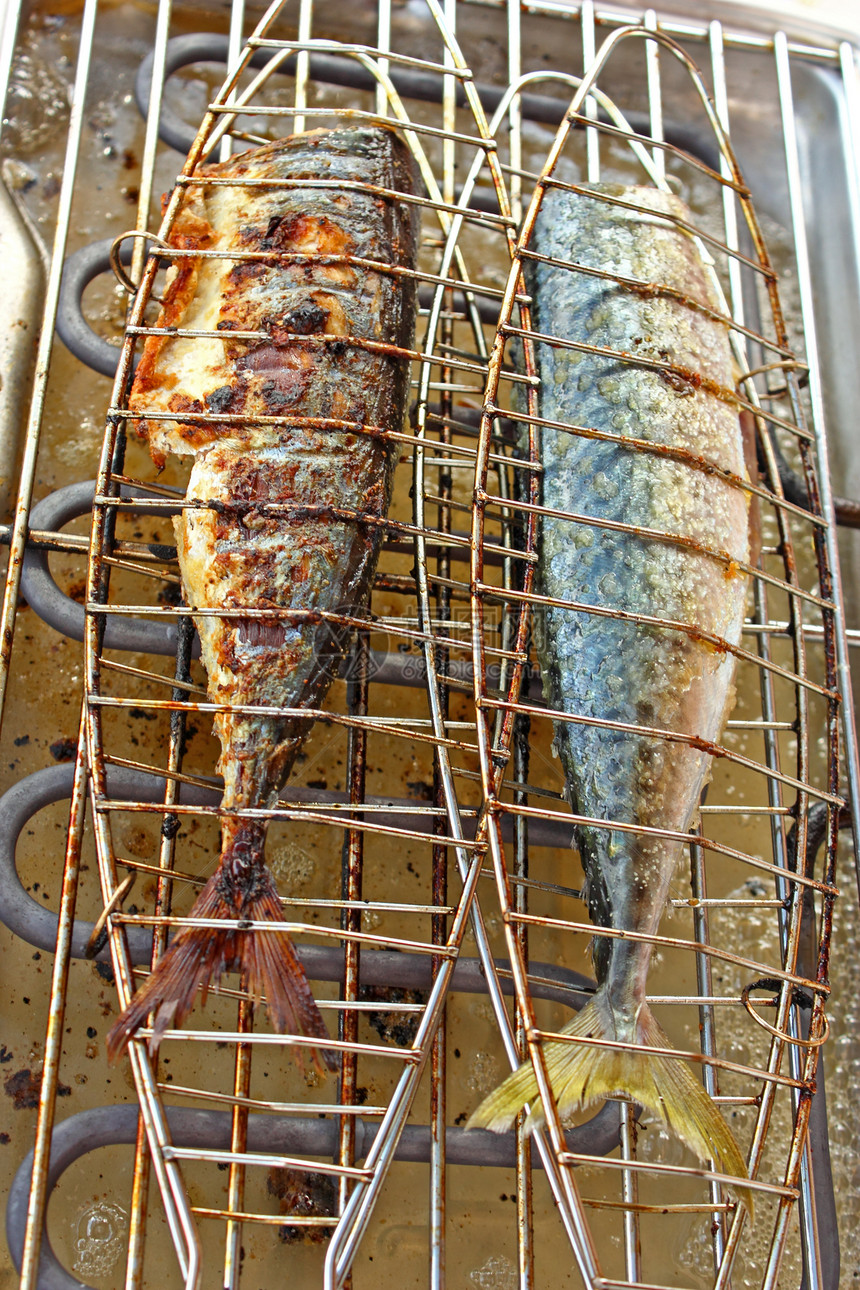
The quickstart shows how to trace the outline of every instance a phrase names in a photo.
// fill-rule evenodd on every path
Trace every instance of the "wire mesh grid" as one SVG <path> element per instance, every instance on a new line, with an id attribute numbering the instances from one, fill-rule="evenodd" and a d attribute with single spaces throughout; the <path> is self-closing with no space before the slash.
<path id="1" fill-rule="evenodd" d="M 201 1219 L 207 1236 L 206 1276 L 239 1285 L 257 1225 L 264 1243 L 274 1229 L 336 1231 L 328 1244 L 327 1281 L 349 1278 L 371 1208 L 396 1151 L 431 1162 L 428 1224 L 431 1281 L 445 1280 L 447 1161 L 493 1159 L 489 1143 L 471 1147 L 447 1122 L 446 1075 L 451 1055 L 443 1020 L 447 987 L 486 990 L 511 1063 L 539 1033 L 534 1000 L 556 1000 L 547 1032 L 590 983 L 569 967 L 582 957 L 589 931 L 582 912 L 571 919 L 571 819 L 549 761 L 550 724 L 533 677 L 523 693 L 536 527 L 523 545 L 524 469 L 513 422 L 523 424 L 520 390 L 534 384 L 490 361 L 517 220 L 542 169 L 552 130 L 534 130 L 534 119 L 552 126 L 562 118 L 576 83 L 574 72 L 531 71 L 519 8 L 428 4 L 420 59 L 413 29 L 385 7 L 353 16 L 362 33 L 353 46 L 324 5 L 274 6 L 258 30 L 254 67 L 229 78 L 195 147 L 197 157 L 222 134 L 251 144 L 348 115 L 400 119 L 411 147 L 426 158 L 422 322 L 414 357 L 415 411 L 399 442 L 413 462 L 413 511 L 397 489 L 372 605 L 374 617 L 360 627 L 346 683 L 334 695 L 308 744 L 302 787 L 289 786 L 273 814 L 274 849 L 287 878 L 306 888 L 284 904 L 345 1057 L 339 1089 L 309 1088 L 240 992 L 225 991 L 165 1044 L 169 1072 L 136 1050 L 133 1058 L 143 1129 L 137 1133 L 127 1284 L 144 1284 L 153 1220 L 147 1220 L 149 1171 L 154 1167 L 185 1282 L 199 1276 Z M 777 1207 L 761 1281 L 773 1285 L 800 1194 L 808 1266 L 817 1267 L 813 1196 L 804 1136 L 827 967 L 813 952 L 827 945 L 836 817 L 833 638 L 826 590 L 809 550 L 833 541 L 825 470 L 823 516 L 782 498 L 774 456 L 756 493 L 772 520 L 739 669 L 738 710 L 703 815 L 703 841 L 691 848 L 693 883 L 672 901 L 672 923 L 691 920 L 683 934 L 657 938 L 665 956 L 655 1001 L 683 1018 L 676 1023 L 679 1049 L 696 1048 L 701 1028 L 708 1091 L 722 1090 L 723 1107 L 752 1123 L 762 1200 Z M 211 776 L 210 707 L 185 620 L 175 669 L 128 658 L 99 640 L 99 630 L 183 621 L 170 545 L 169 516 L 181 505 L 182 477 L 155 477 L 121 428 L 136 329 L 144 330 L 143 297 L 155 287 L 159 262 L 150 258 L 137 313 L 132 315 L 95 502 L 89 729 L 82 728 L 63 894 L 69 936 L 87 782 L 86 735 L 90 733 L 94 815 L 112 941 L 125 996 L 152 927 L 161 935 L 180 916 L 167 914 L 160 883 L 178 853 L 178 908 L 197 877 L 181 853 L 184 839 L 213 852 L 218 790 Z M 573 1139 L 555 1122 L 535 1141 L 577 1265 L 587 1284 L 683 1284 L 719 1264 L 717 1284 L 757 1266 L 720 1180 L 676 1157 L 611 1103 Z M 697 228 L 720 265 L 744 351 L 742 367 L 767 369 L 744 384 L 763 439 L 797 463 L 816 454 L 804 432 L 785 334 L 757 320 L 772 305 L 748 248 L 735 248 L 735 203 L 744 206 L 728 166 L 722 183 L 670 145 L 655 147 L 647 183 L 665 173 L 692 189 Z M 597 129 L 597 90 L 606 83 L 652 148 L 676 89 L 669 50 L 641 41 L 620 94 L 611 61 L 581 111 L 591 128 L 567 141 L 557 176 L 629 180 L 641 163 L 605 121 Z M 476 909 L 475 959 L 457 961 L 482 847 L 473 841 L 483 789 L 513 972 L 496 968 Z M 535 1279 L 534 1224 L 542 1222 L 540 1175 L 532 1178 L 530 1145 L 520 1132 L 513 1147 L 495 1159 L 517 1168 L 517 1253 L 524 1285 Z M 23 1284 L 36 1284 L 57 1071 L 48 1046 Z M 495 69 L 498 87 L 474 87 L 455 30 L 464 25 L 477 52 L 485 8 L 505 17 L 506 66 Z M 549 31 L 573 35 L 578 73 L 596 54 L 596 22 L 618 27 L 625 16 L 577 8 L 531 7 Z M 151 87 L 139 233 L 147 229 L 169 13 L 161 8 Z M 786 876 L 793 847 L 803 851 L 807 798 L 827 807 L 828 848 L 817 877 Z M 163 817 L 161 855 L 149 866 L 112 845 L 130 818 Z M 374 760 L 413 759 L 424 801 L 393 802 L 373 771 Z M 720 120 L 727 124 L 721 29 L 661 24 L 707 48 Z M 143 711 L 162 734 L 158 760 L 141 762 L 129 740 L 124 714 Z M 421 878 L 418 902 L 392 899 L 388 857 L 407 854 Z M 748 1020 L 742 988 L 767 976 L 774 1034 Z M 621 1134 L 623 1167 L 591 1168 L 584 1207 L 569 1166 L 611 1149 Z M 324 1178 L 322 1210 L 311 1216 L 296 1213 L 297 1176 Z M 773 46 L 783 94 L 790 94 L 789 56 L 835 61 L 831 50 Z M 686 1233 L 679 1274 L 655 1270 L 647 1281 L 655 1247 Z M 470 606 L 469 556 L 472 486 L 478 469 L 477 600 Z M 429 1124 L 404 1127 L 426 1065 L 430 1073 Z M 819 937 L 798 961 L 805 898 L 817 893 Z M 528 332 L 527 300 L 509 287 L 503 326 Z M 55 972 L 51 1025 L 62 1034 L 63 978 Z M 468 700 L 472 684 L 473 617 L 483 632 L 475 644 L 478 725 Z M 253 73 L 270 53 L 292 79 L 274 92 L 274 69 Z M 234 6 L 232 65 L 239 66 L 243 14 Z M 502 999 L 514 986 L 520 1003 L 515 1035 Z M 222 1121 L 203 1132 L 193 1115 L 217 1105 Z M 482 905 L 494 927 L 496 898 L 487 871 Z M 768 953 L 752 956 L 743 937 L 768 933 Z M 147 263 L 144 237 L 135 238 L 131 278 Z M 224 1235 L 212 1257 L 207 1219 L 219 1220 Z M 810 1049 L 797 1041 L 814 1000 Z M 726 800 L 749 770 L 756 786 Z M 700 1189 L 693 1202 L 671 1165 Z M 815 415 L 815 355 L 806 350 Z M 824 756 L 808 730 L 827 729 Z M 338 63 L 336 84 L 350 86 L 348 97 L 327 87 Z M 121 874 L 138 872 L 133 898 Z M 301 878 L 310 853 L 318 878 Z M 531 722 L 531 755 L 525 752 L 525 722 Z"/>

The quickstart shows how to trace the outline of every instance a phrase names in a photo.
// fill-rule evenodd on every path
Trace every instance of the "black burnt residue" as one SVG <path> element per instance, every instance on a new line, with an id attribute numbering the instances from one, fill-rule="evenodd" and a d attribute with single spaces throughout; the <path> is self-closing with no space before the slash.
<path id="1" fill-rule="evenodd" d="M 243 261 L 233 267 L 228 276 L 228 280 L 231 286 L 240 287 L 265 275 L 268 271 L 266 264 L 254 261 Z"/>
<path id="2" fill-rule="evenodd" d="M 251 224 L 241 227 L 237 233 L 241 245 L 264 251 L 268 251 L 280 249 L 284 241 L 286 232 L 283 215 L 277 215 L 270 218 L 264 232 L 261 226 Z"/>
<path id="3" fill-rule="evenodd" d="M 421 1013 L 405 1013 L 388 1011 L 381 1007 L 378 1011 L 369 1011 L 366 1015 L 368 1022 L 384 1041 L 402 1047 L 408 1047 L 413 1043 L 420 1024 Z M 423 1006 L 429 997 L 428 992 L 394 987 L 362 986 L 359 991 L 359 1000 L 384 1004 L 406 1004 Z"/>
<path id="4" fill-rule="evenodd" d="M 162 836 L 168 839 L 172 839 L 180 832 L 181 822 L 177 815 L 172 813 L 165 816 L 161 826 L 161 832 Z"/>
<path id="5" fill-rule="evenodd" d="M 284 317 L 281 325 L 286 331 L 302 335 L 308 335 L 323 331 L 328 317 L 328 311 L 313 301 L 309 300 L 289 311 Z"/>
<path id="6" fill-rule="evenodd" d="M 271 218 L 267 227 L 266 233 L 264 237 L 264 242 L 271 241 L 282 222 L 284 216 L 276 215 Z"/>
<path id="7" fill-rule="evenodd" d="M 274 1168 L 269 1171 L 267 1179 L 267 1192 L 279 1201 L 279 1210 L 284 1216 L 304 1217 L 331 1217 L 335 1214 L 336 1200 L 336 1191 L 333 1179 L 323 1174 L 307 1171 Z M 296 1226 L 291 1224 L 286 1224 L 278 1229 L 279 1240 L 287 1245 L 301 1242 L 319 1244 L 328 1241 L 332 1229 L 327 1225 Z"/>
<path id="8" fill-rule="evenodd" d="M 274 381 L 268 381 L 261 386 L 260 395 L 267 408 L 275 414 L 296 402 L 295 392 L 286 392 Z"/>
<path id="9" fill-rule="evenodd" d="M 179 393 L 173 393 L 168 400 L 168 408 L 173 412 L 180 414 L 187 414 L 198 415 L 203 413 L 205 409 L 202 402 L 198 399 Z"/>
<path id="10" fill-rule="evenodd" d="M 152 555 L 165 562 L 175 562 L 177 559 L 177 550 L 176 546 L 153 542 L 147 544 L 147 548 Z"/>
<path id="11" fill-rule="evenodd" d="M 301 239 L 301 232 L 305 228 L 307 217 L 301 213 L 288 218 L 282 215 L 271 217 L 264 231 L 261 226 L 246 226 L 239 230 L 239 239 L 243 245 L 263 251 L 289 251 L 295 249 L 295 242 Z"/>
<path id="12" fill-rule="evenodd" d="M 205 403 L 208 410 L 217 414 L 229 413 L 236 393 L 235 388 L 230 385 L 224 385 L 205 395 Z"/>
<path id="13" fill-rule="evenodd" d="M 76 755 L 77 745 L 77 741 L 71 738 L 62 738 L 49 745 L 49 751 L 52 757 L 58 762 L 69 762 L 74 761 Z"/>
<path id="14" fill-rule="evenodd" d="M 156 599 L 159 604 L 170 607 L 176 607 L 180 605 L 182 601 L 182 591 L 181 586 L 177 583 L 168 583 L 157 592 Z"/>
<path id="15" fill-rule="evenodd" d="M 4 1089 L 8 1097 L 12 1099 L 15 1110 L 34 1109 L 38 1106 L 41 1078 L 41 1074 L 25 1068 L 9 1075 L 4 1081 Z M 69 1096 L 71 1092 L 70 1087 L 59 1083 L 56 1091 L 58 1096 Z"/>

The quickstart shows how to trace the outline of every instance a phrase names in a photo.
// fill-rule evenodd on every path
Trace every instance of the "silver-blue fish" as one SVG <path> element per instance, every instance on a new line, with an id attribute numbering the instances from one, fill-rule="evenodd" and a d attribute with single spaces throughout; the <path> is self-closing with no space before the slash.
<path id="1" fill-rule="evenodd" d="M 537 587 L 540 595 L 588 608 L 547 605 L 537 611 L 536 634 L 545 698 L 552 709 L 575 719 L 555 722 L 555 739 L 575 814 L 628 827 L 581 823 L 578 832 L 590 916 L 596 927 L 634 935 L 593 938 L 597 995 L 564 1030 L 568 1036 L 658 1048 L 670 1046 L 646 1003 L 646 980 L 653 946 L 637 937 L 656 935 L 686 834 L 696 814 L 711 760 L 707 746 L 718 740 L 734 696 L 735 658 L 729 648 L 740 643 L 750 559 L 748 480 L 728 329 L 695 240 L 678 225 L 692 220 L 681 199 L 652 188 L 604 186 L 590 191 L 549 190 L 539 213 L 531 249 L 547 259 L 524 261 L 536 332 L 592 349 L 537 342 L 541 418 L 570 425 L 570 430 L 541 429 L 542 505 L 578 518 L 541 517 Z M 698 1154 L 734 1176 L 747 1176 L 742 1156 L 723 1118 L 684 1062 L 637 1051 L 558 1041 L 544 1050 L 556 1101 L 563 1116 L 601 1097 L 626 1094 L 655 1113 Z M 470 1123 L 502 1131 L 538 1089 L 528 1062 L 482 1104 Z"/>

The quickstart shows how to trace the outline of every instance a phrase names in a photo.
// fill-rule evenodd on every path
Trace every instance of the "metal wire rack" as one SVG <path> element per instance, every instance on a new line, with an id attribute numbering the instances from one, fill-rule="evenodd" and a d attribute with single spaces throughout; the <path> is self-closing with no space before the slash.
<path id="1" fill-rule="evenodd" d="M 549 1007 L 547 1033 L 589 985 L 574 969 L 589 931 L 570 909 L 571 820 L 548 760 L 549 725 L 524 656 L 535 533 L 522 545 L 520 477 L 529 472 L 512 431 L 511 387 L 534 384 L 492 355 L 496 320 L 528 330 L 527 301 L 507 270 L 529 247 L 515 233 L 579 76 L 594 64 L 599 31 L 623 27 L 629 14 L 583 6 L 454 4 L 354 9 L 306 1 L 273 6 L 243 46 L 250 23 L 239 4 L 215 44 L 232 68 L 198 136 L 172 112 L 168 76 L 187 59 L 213 57 L 213 37 L 171 36 L 171 6 L 163 4 L 136 94 L 147 116 L 136 231 L 118 250 L 143 288 L 129 322 L 95 497 L 94 589 L 87 611 L 64 599 L 63 630 L 89 632 L 86 706 L 74 765 L 15 792 L 15 831 L 24 830 L 41 803 L 72 798 L 59 921 L 24 906 L 22 935 L 56 945 L 35 1154 L 14 1195 L 24 1285 L 80 1283 L 59 1266 L 42 1231 L 47 1195 L 71 1160 L 104 1143 L 135 1143 L 125 1284 L 164 1279 L 149 1176 L 155 1174 L 182 1283 L 264 1284 L 282 1277 L 285 1258 L 307 1285 L 403 1275 L 402 1258 L 365 1266 L 359 1246 L 386 1195 L 420 1196 L 418 1283 L 495 1283 L 680 1284 L 743 1275 L 773 1286 L 785 1247 L 790 1268 L 801 1244 L 809 1285 L 832 1279 L 832 1253 L 818 1237 L 824 1188 L 804 1142 L 816 1053 L 795 1040 L 822 1035 L 821 1014 L 836 822 L 834 667 L 848 672 L 840 591 L 815 586 L 834 549 L 826 466 L 819 477 L 823 507 L 810 518 L 808 497 L 782 499 L 778 451 L 797 467 L 824 449 L 820 378 L 809 309 L 803 301 L 808 392 L 793 390 L 785 333 L 759 323 L 754 258 L 735 233 L 743 196 L 682 152 L 733 178 L 713 149 L 714 123 L 678 126 L 688 107 L 664 33 L 689 42 L 709 67 L 720 126 L 729 128 L 726 59 L 752 49 L 773 60 L 784 114 L 791 209 L 798 214 L 803 192 L 791 146 L 791 71 L 811 64 L 840 69 L 847 97 L 857 92 L 853 52 L 645 15 L 650 40 L 626 35 L 595 83 L 580 88 L 583 130 L 564 142 L 565 177 L 631 174 L 625 130 L 598 114 L 619 101 L 657 167 L 694 189 L 692 204 L 720 264 L 750 371 L 759 344 L 782 365 L 745 384 L 773 450 L 760 494 L 776 525 L 744 646 L 743 712 L 726 733 L 725 777 L 710 789 L 689 892 L 680 889 L 671 916 L 694 924 L 661 940 L 660 1003 L 678 1014 L 679 1048 L 695 1049 L 700 1018 L 707 1087 L 754 1127 L 754 1165 L 775 1209 L 762 1266 L 717 1180 L 673 1157 L 611 1104 L 579 1130 L 505 1143 L 457 1128 L 446 1095 L 464 1044 L 500 1045 L 514 1064 Z M 333 121 L 344 114 L 399 120 L 426 182 L 413 414 L 400 439 L 404 456 L 369 621 L 360 627 L 347 673 L 309 744 L 301 784 L 288 786 L 272 824 L 284 866 L 301 891 L 284 904 L 322 1003 L 337 1020 L 343 1071 L 337 1088 L 306 1087 L 292 1056 L 238 993 L 225 992 L 166 1042 L 158 1068 L 139 1050 L 132 1057 L 139 1108 L 102 1108 L 54 1127 L 71 959 L 93 942 L 94 926 L 75 915 L 88 797 L 121 996 L 172 923 L 213 849 L 218 797 L 202 678 L 177 595 L 168 517 L 182 502 L 182 477 L 154 476 L 139 446 L 123 440 L 124 395 L 161 266 L 146 238 L 168 143 L 202 154 Z M 61 281 L 59 267 L 71 219 L 98 5 L 85 4 L 56 237 L 4 609 L 2 661 L 7 667 Z M 450 1167 L 462 1162 L 496 1166 L 472 1200 L 487 1245 L 477 1264 L 456 1234 L 464 1204 Z M 741 1008 L 742 987 L 764 976 L 775 982 L 774 1033 L 739 1059 L 733 1029 L 764 1034 Z M 795 875 L 808 797 L 825 802 L 829 846 L 815 877 Z M 422 787 L 411 800 L 393 796 L 379 768 L 409 760 Z M 77 543 L 59 532 L 62 500 L 35 527 L 44 550 L 73 550 Z M 149 819 L 161 828 L 157 855 L 136 856 L 120 841 Z M 813 958 L 802 958 L 804 896 L 819 900 Z M 458 994 L 486 993 L 493 1009 L 462 1022 Z M 757 956 L 731 938 L 767 927 L 770 940 Z M 130 712 L 152 732 L 143 758 L 131 740 Z M 845 773 L 856 784 L 852 723 L 848 722 Z M 741 764 L 755 785 L 726 800 Z M 829 734 L 824 757 L 808 734 L 818 722 Z M 492 1207 L 501 1177 L 516 1206 Z M 407 1160 L 424 1163 L 420 1187 L 404 1175 Z M 824 535 L 823 563 L 808 558 L 813 535 Z M 593 1165 L 621 1141 L 622 1164 Z M 811 404 L 814 441 L 802 431 L 802 404 Z M 572 1175 L 588 1159 L 585 1202 Z M 715 977 L 743 967 L 737 990 Z M 519 1008 L 512 1024 L 503 999 L 516 990 Z M 674 1242 L 674 1269 L 655 1261 Z M 481 870 L 488 841 L 496 871 Z"/>

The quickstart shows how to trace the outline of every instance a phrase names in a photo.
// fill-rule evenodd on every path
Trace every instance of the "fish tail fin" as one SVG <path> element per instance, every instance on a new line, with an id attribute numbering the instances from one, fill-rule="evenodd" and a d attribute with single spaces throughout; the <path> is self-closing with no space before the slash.
<path id="1" fill-rule="evenodd" d="M 153 1056 L 168 1028 L 180 1025 L 191 1010 L 199 989 L 205 1002 L 209 989 L 217 987 L 223 972 L 233 970 L 241 973 L 246 990 L 257 1000 L 265 998 L 270 1022 L 277 1033 L 296 1033 L 328 1043 L 330 1037 L 290 937 L 283 931 L 247 931 L 235 928 L 188 927 L 181 930 L 106 1037 L 108 1061 L 116 1062 L 139 1027 L 154 1013 L 153 1032 L 148 1046 Z M 275 885 L 267 871 L 255 875 L 252 894 L 246 894 L 238 910 L 220 866 L 202 890 L 191 911 L 191 918 L 266 921 L 283 921 L 283 912 Z M 318 1070 L 338 1068 L 334 1054 L 323 1047 L 313 1050 L 313 1061 Z"/>
<path id="2" fill-rule="evenodd" d="M 667 1055 L 600 1047 L 589 1044 L 549 1042 L 543 1050 L 549 1078 L 561 1119 L 606 1097 L 627 1096 L 658 1117 L 667 1128 L 702 1160 L 713 1160 L 718 1170 L 739 1179 L 732 1188 L 753 1216 L 752 1190 L 743 1183 L 749 1176 L 740 1149 L 722 1114 L 684 1061 Z M 526 1123 L 527 1133 L 545 1123 L 545 1114 L 531 1062 L 526 1061 L 481 1103 L 468 1122 L 466 1128 L 482 1127 L 499 1133 L 510 1129 L 526 1103 L 532 1103 Z M 600 991 L 560 1032 L 573 1037 L 612 1041 L 617 1037 L 606 992 Z M 670 1048 L 669 1040 L 646 1005 L 642 1006 L 638 1022 L 638 1041 L 651 1048 Z"/>

